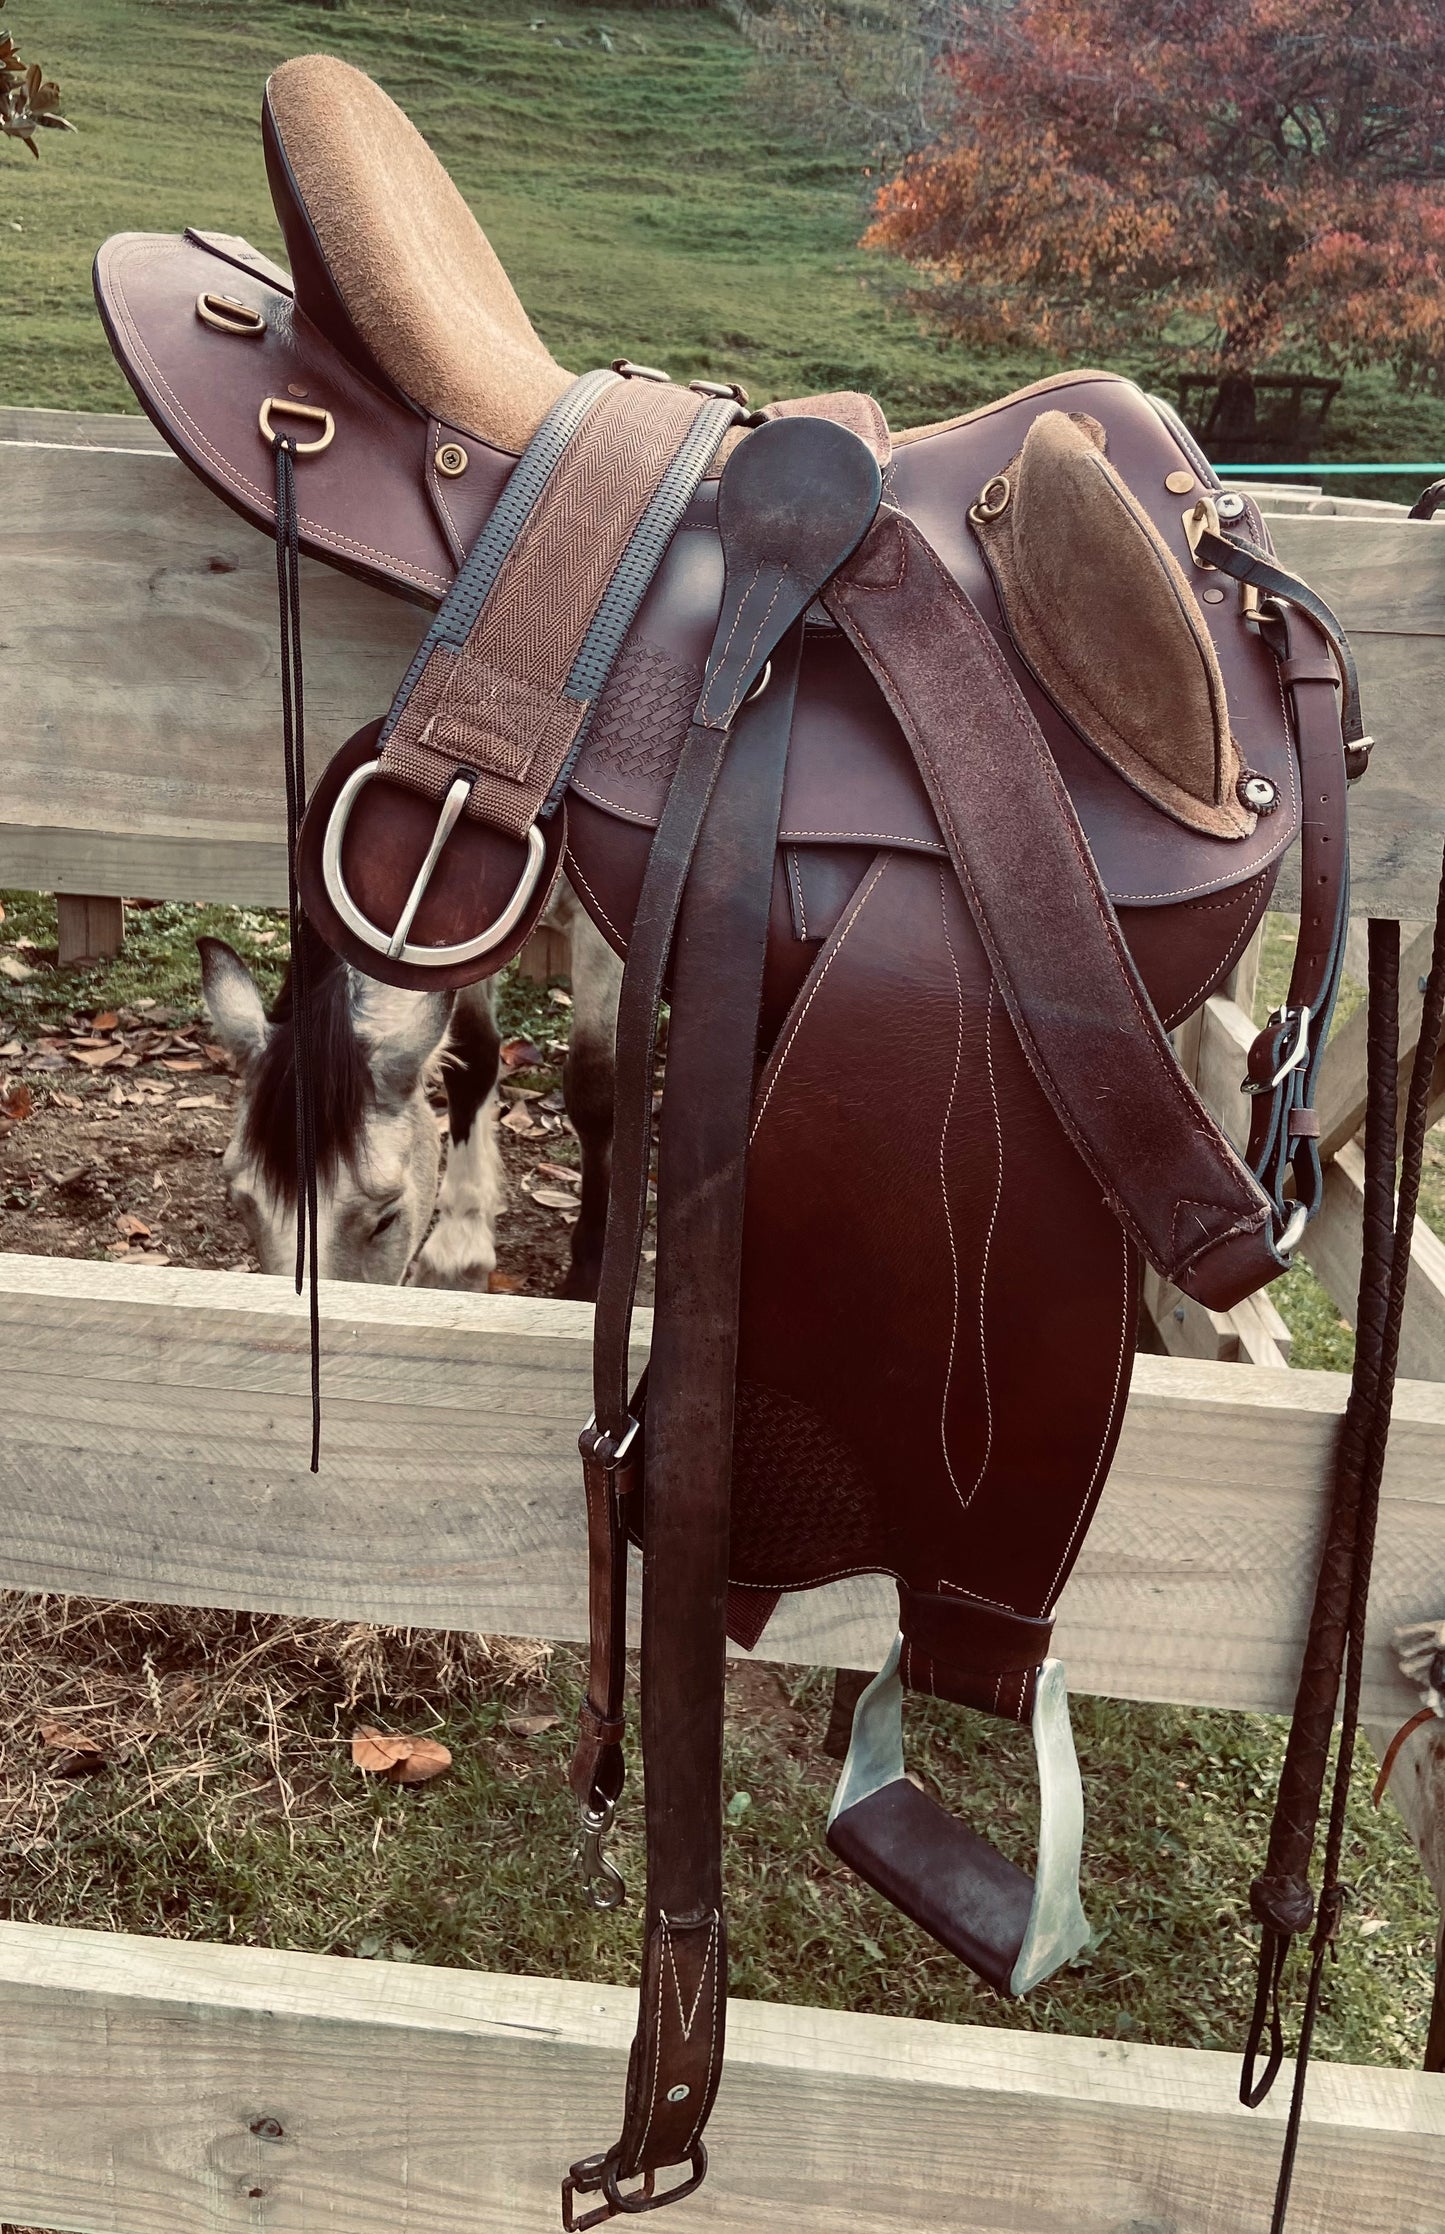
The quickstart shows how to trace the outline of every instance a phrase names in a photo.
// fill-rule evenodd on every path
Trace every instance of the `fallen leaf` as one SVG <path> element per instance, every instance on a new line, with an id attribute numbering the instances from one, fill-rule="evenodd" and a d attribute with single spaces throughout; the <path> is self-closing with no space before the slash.
<path id="1" fill-rule="evenodd" d="M 560 1725 L 562 1717 L 554 1713 L 510 1714 L 506 1719 L 506 1728 L 519 1736 L 534 1737 Z"/>
<path id="2" fill-rule="evenodd" d="M 157 1000 L 153 997 L 143 997 L 136 1000 L 133 1005 L 138 1012 L 149 1012 L 157 1007 Z"/>
<path id="3" fill-rule="evenodd" d="M 452 1755 L 449 1749 L 438 1741 L 427 1738 L 415 1739 L 410 1754 L 390 1772 L 390 1781 L 404 1785 L 420 1784 L 442 1773 L 452 1765 Z"/>
<path id="4" fill-rule="evenodd" d="M 519 1101 L 512 1106 L 500 1120 L 501 1125 L 515 1133 L 523 1135 L 532 1134 L 539 1130 L 524 1102 Z"/>
<path id="5" fill-rule="evenodd" d="M 66 1775 L 89 1774 L 104 1767 L 104 1754 L 93 1739 L 56 1719 L 46 1718 L 39 1723 L 39 1733 L 43 1746 L 60 1757 L 50 1765 L 55 1772 Z"/>
<path id="6" fill-rule="evenodd" d="M 105 1033 L 115 1030 L 119 1022 L 119 1014 L 113 1011 L 106 1011 L 91 1017 L 91 1030 L 96 1033 Z"/>
<path id="7" fill-rule="evenodd" d="M 555 1004 L 562 1007 L 569 1008 L 573 1005 L 571 994 L 563 989 L 554 987 L 549 990 L 549 999 Z"/>
<path id="8" fill-rule="evenodd" d="M 30 1090 L 25 1084 L 18 1084 L 0 1097 L 0 1114 L 13 1122 L 21 1122 L 32 1116 L 34 1104 Z"/>
<path id="9" fill-rule="evenodd" d="M 386 1774 L 408 1758 L 416 1742 L 412 1737 L 386 1734 L 364 1725 L 352 1736 L 351 1747 L 353 1764 L 365 1774 Z"/>
<path id="10" fill-rule="evenodd" d="M 500 1048 L 500 1061 L 505 1070 L 533 1068 L 541 1064 L 544 1059 L 542 1051 L 535 1043 L 526 1038 L 514 1038 L 503 1041 Z"/>
<path id="11" fill-rule="evenodd" d="M 353 1736 L 351 1747 L 353 1764 L 365 1774 L 386 1775 L 391 1782 L 409 1784 L 425 1782 L 450 1766 L 453 1757 L 446 1747 L 433 1739 L 386 1733 L 364 1725 Z"/>
<path id="12" fill-rule="evenodd" d="M 120 1060 L 125 1051 L 119 1044 L 114 1042 L 98 1048 L 73 1047 L 71 1059 L 88 1068 L 97 1069 L 107 1066 Z"/>
<path id="13" fill-rule="evenodd" d="M 210 1043 L 202 1043 L 202 1050 L 204 1054 L 214 1065 L 225 1068 L 229 1068 L 229 1058 L 225 1050 L 218 1045 Z"/>
<path id="14" fill-rule="evenodd" d="M 534 1168 L 537 1173 L 544 1177 L 575 1188 L 580 1187 L 581 1181 L 581 1172 L 573 1167 L 558 1166 L 549 1162 L 538 1162 Z"/>
<path id="15" fill-rule="evenodd" d="M 178 1110 L 196 1108 L 219 1108 L 226 1106 L 216 1094 L 202 1094 L 179 1097 L 171 1106 Z"/>
<path id="16" fill-rule="evenodd" d="M 85 1105 L 80 1097 L 56 1089 L 52 1091 L 50 1099 L 56 1104 L 66 1109 L 76 1111 L 83 1109 Z"/>
<path id="17" fill-rule="evenodd" d="M 0 973 L 12 982 L 19 984 L 28 981 L 36 974 L 34 969 L 20 960 L 18 956 L 6 953 L 0 955 Z"/>
<path id="18" fill-rule="evenodd" d="M 532 1199 L 541 1206 L 561 1210 L 576 1212 L 578 1207 L 576 1194 L 552 1185 L 530 1187 L 526 1190 Z"/>
<path id="19" fill-rule="evenodd" d="M 0 1059 L 18 1057 L 23 1054 L 23 1044 L 18 1040 L 12 1040 L 0 1047 Z"/>
<path id="20" fill-rule="evenodd" d="M 198 1057 L 161 1057 L 163 1067 L 169 1071 L 178 1072 L 198 1072 L 204 1070 L 207 1066 L 205 1061 Z"/>
<path id="21" fill-rule="evenodd" d="M 522 1292 L 523 1283 L 520 1279 L 494 1269 L 489 1276 L 488 1284 L 489 1292 L 496 1293 L 513 1294 Z"/>
<path id="22" fill-rule="evenodd" d="M 143 1221 L 131 1214 L 121 1213 L 115 1217 L 114 1222 L 118 1232 L 130 1239 L 147 1240 L 151 1238 L 151 1230 Z"/>

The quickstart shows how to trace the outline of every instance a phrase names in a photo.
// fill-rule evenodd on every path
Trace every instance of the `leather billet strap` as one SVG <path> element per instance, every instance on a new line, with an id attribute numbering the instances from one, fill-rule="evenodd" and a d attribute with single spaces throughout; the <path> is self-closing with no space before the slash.
<path id="1" fill-rule="evenodd" d="M 822 419 L 796 418 L 762 426 L 727 462 L 718 491 L 718 525 L 725 566 L 723 602 L 703 685 L 644 874 L 619 1005 L 613 1172 L 595 1338 L 596 1431 L 617 1449 L 628 1432 L 627 1342 L 645 1212 L 658 1006 L 670 966 L 672 1011 L 660 1150 L 657 1285 L 647 1393 L 643 1544 L 643 1748 L 647 1782 L 648 1898 L 642 1991 L 621 2136 L 607 2154 L 577 2163 L 564 2189 L 564 2223 L 584 2228 L 622 2211 L 648 2209 L 690 2191 L 707 2168 L 701 2137 L 720 2075 L 726 1996 L 721 1777 L 732 1440 L 747 1143 L 754 1095 L 760 1005 L 783 786 L 806 608 L 869 527 L 882 489 L 876 458 L 858 437 Z M 687 2179 L 654 2196 L 655 2173 L 687 2163 Z M 601 2191 L 603 2203 L 574 2220 L 573 2196 Z"/>
<path id="2" fill-rule="evenodd" d="M 381 731 L 380 772 L 440 803 L 461 771 L 473 777 L 464 812 L 470 817 L 518 839 L 559 802 L 589 717 L 669 541 L 728 429 L 743 415 L 736 401 L 602 371 L 586 375 L 562 396 L 524 453 L 409 667 Z"/>
<path id="3" fill-rule="evenodd" d="M 1345 688 L 1337 663 L 1337 648 L 1310 611 L 1280 599 L 1263 608 L 1258 626 L 1278 655 L 1281 682 L 1290 695 L 1303 794 L 1300 921 L 1288 996 L 1250 1048 L 1243 1090 L 1252 1097 L 1251 1128 L 1244 1158 L 1274 1202 L 1283 1203 L 1288 1182 L 1295 1203 L 1306 1220 L 1317 1213 L 1324 1193 L 1314 1093 L 1337 995 L 1349 924 L 1347 765 L 1341 750 L 1341 699 Z"/>
<path id="4" fill-rule="evenodd" d="M 910 520 L 889 512 L 822 599 L 872 670 L 910 744 L 1023 1050 L 1055 1112 L 1128 1233 L 1160 1274 L 1209 1307 L 1226 1310 L 1273 1277 L 1290 1261 L 1278 1244 L 1294 1212 L 1271 1198 L 1243 1163 L 1182 1072 L 1145 992 L 1045 740 L 987 625 Z M 1343 879 L 1344 858 L 1330 872 Z"/>

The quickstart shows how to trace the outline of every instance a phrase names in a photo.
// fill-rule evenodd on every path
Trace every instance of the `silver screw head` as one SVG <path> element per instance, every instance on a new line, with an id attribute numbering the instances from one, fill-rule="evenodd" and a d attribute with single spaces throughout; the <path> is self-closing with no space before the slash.
<path id="1" fill-rule="evenodd" d="M 1248 774 L 1241 779 L 1239 790 L 1242 802 L 1257 814 L 1268 814 L 1276 808 L 1279 796 L 1278 788 L 1270 778 L 1256 774 Z"/>
<path id="2" fill-rule="evenodd" d="M 1246 500 L 1241 494 L 1229 492 L 1220 495 L 1216 500 L 1216 512 L 1221 521 L 1231 521 L 1239 519 L 1245 512 Z"/>

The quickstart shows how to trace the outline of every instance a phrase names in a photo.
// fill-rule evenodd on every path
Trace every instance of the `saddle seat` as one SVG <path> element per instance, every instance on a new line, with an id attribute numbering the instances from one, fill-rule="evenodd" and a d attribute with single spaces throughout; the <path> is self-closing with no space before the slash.
<path id="1" fill-rule="evenodd" d="M 503 450 L 520 452 L 573 378 L 546 350 L 480 225 L 426 141 L 392 100 L 367 75 L 333 56 L 309 55 L 290 60 L 271 76 L 263 112 L 263 145 L 273 200 L 287 246 L 299 304 L 343 354 L 370 378 L 434 417 Z"/>

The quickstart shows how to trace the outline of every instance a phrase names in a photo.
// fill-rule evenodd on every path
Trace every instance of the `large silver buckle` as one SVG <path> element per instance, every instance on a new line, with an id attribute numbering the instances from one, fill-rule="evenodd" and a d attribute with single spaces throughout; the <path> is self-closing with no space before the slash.
<path id="1" fill-rule="evenodd" d="M 342 842 L 355 800 L 365 785 L 382 772 L 379 760 L 370 760 L 355 770 L 342 787 L 328 819 L 321 854 L 322 879 L 342 923 L 367 947 L 391 960 L 415 966 L 447 968 L 474 960 L 501 945 L 517 927 L 536 889 L 546 852 L 544 835 L 535 821 L 527 833 L 527 857 L 513 893 L 494 921 L 472 939 L 448 946 L 432 947 L 408 944 L 408 934 L 442 852 L 464 809 L 476 776 L 474 772 L 459 772 L 444 800 L 433 837 L 395 928 L 389 933 L 372 923 L 356 904 L 347 887 L 342 865 Z"/>

